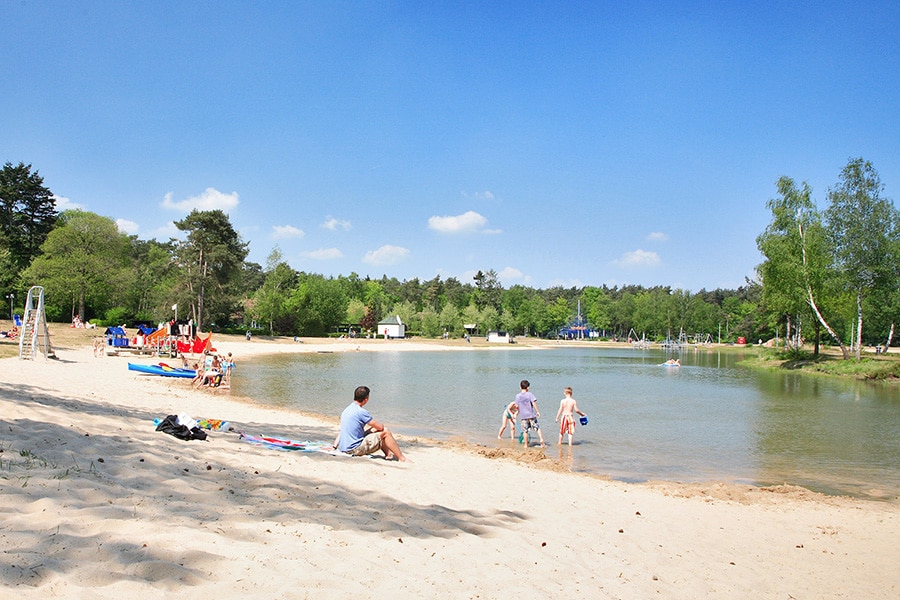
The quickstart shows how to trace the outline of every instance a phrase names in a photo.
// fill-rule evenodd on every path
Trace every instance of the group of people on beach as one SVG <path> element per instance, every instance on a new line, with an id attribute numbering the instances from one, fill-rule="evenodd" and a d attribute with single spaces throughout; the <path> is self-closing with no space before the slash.
<path id="1" fill-rule="evenodd" d="M 334 449 L 352 456 L 365 456 L 381 451 L 385 459 L 409 462 L 391 431 L 382 423 L 376 420 L 366 408 L 370 400 L 371 390 L 366 386 L 359 386 L 354 391 L 353 401 L 345 408 L 341 415 L 339 432 L 334 441 Z M 529 441 L 529 433 L 534 432 L 538 437 L 541 447 L 546 447 L 538 420 L 540 416 L 536 397 L 530 391 L 530 382 L 523 379 L 520 383 L 520 391 L 504 411 L 502 426 L 497 437 L 501 440 L 504 432 L 509 426 L 511 439 L 515 439 L 516 421 L 518 416 L 523 442 L 527 448 Z M 556 417 L 556 422 L 560 424 L 558 443 L 562 444 L 564 436 L 568 435 L 569 446 L 573 443 L 576 424 L 575 414 L 582 418 L 582 424 L 586 424 L 586 414 L 579 409 L 571 387 L 566 387 Z"/>
<path id="2" fill-rule="evenodd" d="M 192 386 L 201 387 L 205 386 L 212 387 L 218 387 L 225 383 L 229 383 L 231 374 L 234 368 L 234 361 L 230 352 L 225 356 L 207 352 L 204 356 L 203 363 L 197 362 L 191 367 L 186 357 L 181 353 L 182 363 L 182 368 L 186 369 L 191 368 L 196 371 L 196 375 L 192 381 Z"/>
<path id="3" fill-rule="evenodd" d="M 521 439 L 527 448 L 529 441 L 529 432 L 535 432 L 540 442 L 540 447 L 546 447 L 538 420 L 540 416 L 536 397 L 530 391 L 530 382 L 523 379 L 520 383 L 520 391 L 513 401 L 508 404 L 503 411 L 501 427 L 498 433 L 498 439 L 502 439 L 504 433 L 508 427 L 510 431 L 510 439 L 515 440 L 516 422 L 518 417 Z M 568 435 L 568 445 L 573 445 L 576 423 L 574 414 L 578 414 L 586 423 L 586 414 L 579 409 L 571 387 L 566 387 L 555 420 L 560 425 L 559 434 L 559 444 L 563 443 L 564 436 Z"/>

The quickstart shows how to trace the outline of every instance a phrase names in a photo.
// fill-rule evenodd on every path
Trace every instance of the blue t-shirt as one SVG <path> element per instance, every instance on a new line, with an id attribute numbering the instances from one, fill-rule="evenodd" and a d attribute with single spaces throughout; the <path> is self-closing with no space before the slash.
<path id="1" fill-rule="evenodd" d="M 354 401 L 342 412 L 340 420 L 340 433 L 338 443 L 338 449 L 342 452 L 347 452 L 351 451 L 360 445 L 365 435 L 365 427 L 373 418 L 370 413 L 356 402 Z"/>
<path id="2" fill-rule="evenodd" d="M 533 402 L 536 401 L 536 397 L 529 391 L 523 391 L 516 395 L 515 402 L 518 407 L 518 415 L 519 419 L 528 419 L 537 417 L 534 409 Z"/>

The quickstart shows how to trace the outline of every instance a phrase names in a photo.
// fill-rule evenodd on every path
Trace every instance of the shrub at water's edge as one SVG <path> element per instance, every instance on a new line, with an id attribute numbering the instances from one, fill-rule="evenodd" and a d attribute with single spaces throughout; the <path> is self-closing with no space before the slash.
<path id="1" fill-rule="evenodd" d="M 741 361 L 741 365 L 754 368 L 793 370 L 811 374 L 819 374 L 851 378 L 859 380 L 893 382 L 900 383 L 900 355 L 888 354 L 865 356 L 859 361 L 842 361 L 839 354 L 822 353 L 816 358 L 811 351 L 786 351 L 763 349 L 754 357 L 749 357 Z"/>

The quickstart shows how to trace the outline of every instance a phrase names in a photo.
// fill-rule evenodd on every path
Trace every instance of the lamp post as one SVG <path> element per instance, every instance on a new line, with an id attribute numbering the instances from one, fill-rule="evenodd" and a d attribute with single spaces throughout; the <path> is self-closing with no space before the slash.
<path id="1" fill-rule="evenodd" d="M 10 302 L 10 320 L 14 322 L 14 316 L 13 312 L 14 310 L 13 306 L 14 298 L 14 293 L 10 293 L 6 295 L 6 297 Z"/>

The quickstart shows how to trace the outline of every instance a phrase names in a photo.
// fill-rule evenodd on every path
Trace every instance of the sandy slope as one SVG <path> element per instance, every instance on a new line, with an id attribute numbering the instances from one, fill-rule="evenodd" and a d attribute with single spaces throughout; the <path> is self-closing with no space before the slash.
<path id="1" fill-rule="evenodd" d="M 334 424 L 231 399 L 225 393 L 190 390 L 188 383 L 127 372 L 127 358 L 94 358 L 89 350 L 59 348 L 59 361 L 4 359 L 0 369 L 0 597 L 202 597 L 239 598 L 249 593 L 298 598 L 341 598 L 361 594 L 368 596 L 482 598 L 564 595 L 575 598 L 896 598 L 900 593 L 900 506 L 820 496 L 800 490 L 763 491 L 737 486 L 632 485 L 542 468 L 537 448 L 522 453 L 456 448 L 416 439 L 400 440 L 414 464 L 276 451 L 247 444 L 234 433 L 212 433 L 206 442 L 183 442 L 154 430 L 152 420 L 175 412 L 229 420 L 236 429 L 303 440 L 332 440 Z M 317 351 L 317 344 L 245 344 L 232 341 L 218 345 L 240 357 L 263 351 Z M 329 351 L 357 351 L 353 344 L 328 343 Z M 361 344 L 360 352 L 391 348 L 391 344 Z M 405 350 L 427 349 L 401 342 Z"/>

